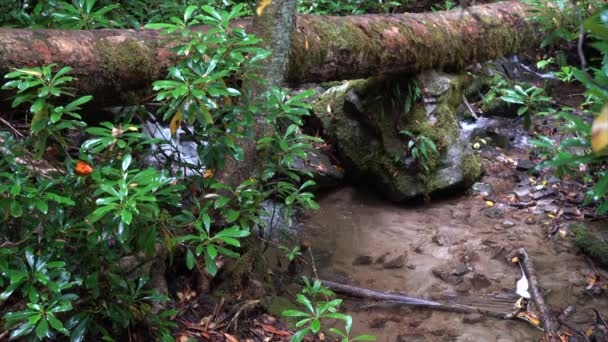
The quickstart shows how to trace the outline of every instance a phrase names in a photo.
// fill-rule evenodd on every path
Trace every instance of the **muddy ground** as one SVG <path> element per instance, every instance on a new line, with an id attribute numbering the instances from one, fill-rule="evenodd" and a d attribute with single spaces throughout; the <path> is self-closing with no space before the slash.
<path id="1" fill-rule="evenodd" d="M 390 203 L 375 195 L 374 190 L 345 187 L 319 197 L 320 209 L 312 213 L 302 234 L 311 244 L 320 278 L 387 292 L 396 292 L 424 298 L 435 298 L 448 294 L 478 297 L 483 294 L 515 292 L 515 283 L 522 276 L 518 266 L 507 261 L 507 254 L 518 247 L 525 247 L 533 261 L 547 303 L 557 313 L 572 303 L 578 311 L 570 320 L 584 329 L 595 318 L 591 307 L 608 313 L 608 300 L 603 295 L 591 295 L 585 291 L 589 276 L 598 270 L 572 243 L 566 231 L 559 232 L 548 239 L 556 213 L 553 207 L 548 208 L 537 205 L 527 208 L 513 208 L 507 203 L 519 201 L 513 190 L 522 184 L 522 170 L 517 170 L 517 161 L 529 159 L 528 151 L 517 149 L 505 152 L 499 149 L 486 153 L 486 174 L 481 182 L 492 185 L 493 194 L 470 193 L 451 196 L 447 199 L 433 198 L 429 204 L 407 206 Z M 530 324 L 520 320 L 504 320 L 476 315 L 401 308 L 390 304 L 381 304 L 355 299 L 347 299 L 343 308 L 354 317 L 354 334 L 373 334 L 381 341 L 534 341 L 542 337 L 542 332 Z M 544 176 L 532 177 L 532 192 L 541 183 L 546 188 L 558 188 L 564 184 L 542 181 Z M 560 226 L 567 227 L 568 222 L 584 220 L 581 216 L 561 218 Z"/>

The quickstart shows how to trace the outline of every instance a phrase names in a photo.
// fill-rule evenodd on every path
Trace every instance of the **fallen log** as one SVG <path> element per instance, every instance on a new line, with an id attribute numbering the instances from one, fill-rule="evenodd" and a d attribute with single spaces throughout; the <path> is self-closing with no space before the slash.
<path id="1" fill-rule="evenodd" d="M 546 341 L 556 342 L 560 339 L 557 333 L 558 327 L 549 308 L 545 303 L 540 289 L 532 261 L 524 247 L 518 249 L 519 262 L 529 282 L 529 288 L 528 290 L 536 307 L 540 314 Z"/>
<path id="2" fill-rule="evenodd" d="M 514 317 L 511 312 L 504 312 L 486 309 L 476 306 L 458 303 L 458 301 L 466 302 L 470 300 L 462 297 L 450 297 L 439 301 L 413 297 L 397 294 L 381 292 L 363 288 L 322 280 L 322 285 L 336 293 L 343 294 L 354 297 L 391 302 L 406 306 L 453 312 L 464 313 L 475 313 L 502 319 L 509 319 Z M 505 308 L 511 309 L 515 300 L 511 301 L 505 300 Z"/>
<path id="3" fill-rule="evenodd" d="M 467 7 L 465 10 L 432 13 L 348 16 L 340 17 L 305 15 L 298 16 L 293 33 L 286 83 L 317 82 L 370 77 L 376 75 L 414 73 L 429 69 L 459 70 L 471 64 L 523 51 L 536 46 L 539 37 L 532 22 L 528 20 L 527 5 L 513 1 Z M 36 30 L 0 28 L 0 74 L 4 74 L 13 68 L 38 66 L 54 63 L 74 67 L 73 73 L 78 79 L 73 85 L 79 94 L 93 94 L 96 106 L 124 105 L 149 101 L 152 82 L 165 77 L 167 67 L 174 62 L 170 51 L 161 44 L 162 39 L 156 30 Z M 250 19 L 244 19 L 234 24 L 241 27 L 249 27 Z"/>

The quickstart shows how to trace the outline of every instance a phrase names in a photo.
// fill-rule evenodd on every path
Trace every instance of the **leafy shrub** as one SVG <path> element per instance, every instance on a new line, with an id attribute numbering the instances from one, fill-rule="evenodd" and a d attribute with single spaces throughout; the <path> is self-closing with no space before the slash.
<path id="1" fill-rule="evenodd" d="M 293 317 L 300 320 L 296 323 L 296 328 L 302 328 L 293 335 L 291 342 L 299 342 L 303 340 L 305 336 L 311 333 L 316 334 L 320 333 L 322 329 L 322 322 L 332 319 L 337 319 L 345 322 L 345 326 L 344 330 L 337 328 L 330 328 L 328 331 L 338 336 L 341 342 L 362 341 L 374 341 L 376 337 L 368 335 L 362 335 L 351 338 L 350 334 L 352 326 L 352 317 L 338 312 L 338 308 L 342 301 L 341 299 L 335 299 L 331 300 L 328 298 L 334 295 L 331 291 L 324 287 L 317 278 L 312 284 L 307 278 L 303 277 L 304 286 L 301 293 L 296 296 L 297 302 L 303 306 L 305 311 L 295 310 L 286 310 L 281 314 L 285 317 Z"/>

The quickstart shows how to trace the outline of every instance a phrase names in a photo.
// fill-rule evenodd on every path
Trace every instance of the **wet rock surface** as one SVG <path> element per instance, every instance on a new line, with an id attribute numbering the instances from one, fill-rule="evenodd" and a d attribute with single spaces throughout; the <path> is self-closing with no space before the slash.
<path id="1" fill-rule="evenodd" d="M 406 99 L 397 94 L 411 94 L 414 79 L 376 79 L 349 81 L 330 89 L 313 103 L 314 114 L 320 123 L 325 136 L 335 147 L 347 173 L 352 177 L 373 185 L 388 198 L 395 201 L 401 201 L 438 192 L 462 188 L 472 184 L 481 172 L 479 161 L 472 152 L 466 139 L 461 139 L 456 111 L 465 88 L 465 77 L 432 72 L 417 77 L 416 82 L 418 87 L 423 90 L 421 100 L 410 103 L 408 112 L 404 110 Z M 430 173 L 426 175 L 418 161 L 414 160 L 408 151 L 408 138 L 399 130 L 406 130 L 416 135 L 422 134 L 434 141 L 440 153 L 437 158 L 429 161 Z M 386 98 L 386 94 L 396 94 L 392 100 Z"/>

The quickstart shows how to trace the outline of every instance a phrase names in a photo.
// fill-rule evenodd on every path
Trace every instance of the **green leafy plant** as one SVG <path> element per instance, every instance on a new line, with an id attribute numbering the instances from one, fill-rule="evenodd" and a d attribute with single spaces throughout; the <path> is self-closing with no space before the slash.
<path id="1" fill-rule="evenodd" d="M 57 65 L 53 64 L 40 68 L 18 69 L 4 76 L 10 80 L 3 85 L 2 89 L 17 90 L 17 94 L 12 102 L 12 108 L 25 104 L 30 105 L 29 111 L 32 115 L 30 130 L 37 138 L 35 158 L 39 159 L 42 155 L 47 144 L 47 139 L 51 138 L 58 142 L 60 146 L 65 146 L 62 135 L 65 131 L 85 126 L 77 112 L 81 106 L 91 100 L 92 96 L 83 96 L 63 106 L 57 105 L 52 102 L 61 95 L 71 95 L 65 84 L 73 80 L 73 77 L 66 75 L 71 71 L 71 67 L 63 67 L 53 75 L 52 68 Z"/>
<path id="2" fill-rule="evenodd" d="M 575 40 L 578 34 L 579 17 L 586 17 L 593 13 L 595 8 L 601 6 L 599 2 L 591 0 L 587 0 L 574 3 L 563 0 L 524 0 L 530 7 L 530 11 L 533 15 L 530 19 L 540 24 L 541 30 L 546 33 L 541 43 L 543 48 L 548 46 Z"/>
<path id="3" fill-rule="evenodd" d="M 534 86 L 531 86 L 525 89 L 521 85 L 517 84 L 511 89 L 506 89 L 501 97 L 500 97 L 502 101 L 519 105 L 517 112 L 518 116 L 524 116 L 524 127 L 529 128 L 531 124 L 531 114 L 536 114 L 542 108 L 549 105 L 552 100 L 550 97 L 543 95 L 545 89 Z"/>
<path id="4" fill-rule="evenodd" d="M 292 336 L 291 341 L 296 342 L 302 341 L 308 333 L 317 334 L 322 331 L 322 321 L 329 319 L 337 319 L 345 321 L 345 329 L 341 330 L 336 328 L 331 328 L 329 331 L 339 336 L 342 342 L 359 341 L 374 341 L 376 337 L 368 335 L 363 335 L 352 338 L 349 337 L 352 324 L 352 317 L 338 312 L 338 309 L 343 300 L 337 299 L 329 300 L 329 297 L 334 295 L 331 291 L 324 287 L 317 278 L 312 284 L 306 277 L 302 277 L 304 285 L 301 293 L 296 296 L 297 302 L 305 307 L 305 311 L 297 310 L 286 310 L 281 314 L 286 317 L 294 317 L 299 319 L 295 326 L 300 329 Z"/>
<path id="5" fill-rule="evenodd" d="M 409 138 L 407 146 L 409 153 L 423 170 L 426 174 L 430 173 L 433 162 L 438 157 L 439 153 L 436 145 L 432 139 L 422 134 L 416 135 L 410 131 L 406 130 L 403 130 L 399 133 Z"/>
<path id="6" fill-rule="evenodd" d="M 51 2 L 53 8 L 51 16 L 56 20 L 58 27 L 70 29 L 93 29 L 102 27 L 107 28 L 118 25 L 115 22 L 108 18 L 108 14 L 115 9 L 120 8 L 120 4 L 112 4 L 104 6 L 95 10 L 96 0 L 72 0 L 71 3 L 64 1 Z"/>
<path id="7" fill-rule="evenodd" d="M 301 248 L 300 246 L 295 246 L 294 248 L 290 249 L 289 247 L 285 246 L 279 246 L 279 249 L 285 251 L 287 259 L 290 261 L 292 261 L 301 256 L 302 255 Z"/>

